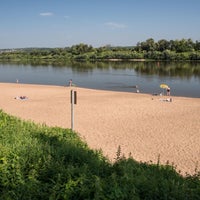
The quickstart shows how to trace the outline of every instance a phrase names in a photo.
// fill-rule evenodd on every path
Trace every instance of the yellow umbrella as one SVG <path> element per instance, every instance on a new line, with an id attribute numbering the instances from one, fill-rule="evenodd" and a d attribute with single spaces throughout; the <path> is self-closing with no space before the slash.
<path id="1" fill-rule="evenodd" d="M 160 88 L 166 89 L 167 87 L 168 89 L 168 85 L 164 84 L 160 84 Z"/>
<path id="2" fill-rule="evenodd" d="M 162 88 L 163 90 L 163 96 L 164 94 L 164 89 L 166 89 L 168 88 L 168 85 L 164 84 L 160 84 L 160 88 Z"/>

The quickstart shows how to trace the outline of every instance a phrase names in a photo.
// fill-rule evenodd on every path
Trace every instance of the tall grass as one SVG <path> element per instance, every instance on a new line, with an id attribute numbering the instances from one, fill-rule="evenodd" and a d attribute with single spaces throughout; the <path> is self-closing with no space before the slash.
<path id="1" fill-rule="evenodd" d="M 62 129 L 58 127 L 51 128 L 44 125 L 37 125 L 31 122 L 26 122 L 0 111 L 0 199 L 5 200 L 41 200 L 76 199 L 103 199 L 118 199 L 123 200 L 138 199 L 177 199 L 186 200 L 200 199 L 200 184 L 199 175 L 183 177 L 176 172 L 173 167 L 169 165 L 163 166 L 158 163 L 157 165 L 152 165 L 144 163 L 138 163 L 132 158 L 125 159 L 121 154 L 121 148 L 118 149 L 116 155 L 116 162 L 113 164 L 106 158 L 102 155 L 101 151 L 95 151 L 88 148 L 87 144 L 80 140 L 77 134 L 68 129 Z"/>

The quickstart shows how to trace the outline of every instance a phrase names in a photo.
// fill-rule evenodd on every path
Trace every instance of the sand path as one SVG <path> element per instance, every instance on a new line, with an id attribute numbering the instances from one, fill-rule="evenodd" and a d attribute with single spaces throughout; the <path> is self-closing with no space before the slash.
<path id="1" fill-rule="evenodd" d="M 111 160 L 114 160 L 119 144 L 123 154 L 128 157 L 130 151 L 133 158 L 139 161 L 151 161 L 156 163 L 160 155 L 160 161 L 163 165 L 168 161 L 176 166 L 177 171 L 181 171 L 182 174 L 188 173 L 193 174 L 196 166 L 200 172 L 200 98 L 195 98 L 173 97 L 173 102 L 160 101 L 164 97 L 156 96 L 152 97 L 152 95 L 121 92 L 115 92 L 57 86 L 0 83 L 1 96 L 0 99 L 0 109 L 8 113 L 21 118 L 39 123 L 44 123 L 50 126 L 71 127 L 71 117 L 70 90 L 73 89 L 77 90 L 78 101 L 74 108 L 75 114 L 74 128 L 92 149 L 102 149 L 103 153 Z M 29 100 L 18 100 L 14 98 L 21 95 L 26 95 Z"/>

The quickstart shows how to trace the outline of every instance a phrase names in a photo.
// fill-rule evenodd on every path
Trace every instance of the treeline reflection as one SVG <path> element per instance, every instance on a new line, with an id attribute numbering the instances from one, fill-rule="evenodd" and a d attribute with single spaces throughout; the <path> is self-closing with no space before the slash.
<path id="1" fill-rule="evenodd" d="M 134 69 L 136 73 L 141 74 L 147 75 L 168 76 L 184 78 L 196 77 L 200 78 L 200 62 L 167 62 L 163 62 L 147 61 L 149 62 L 141 61 L 132 61 L 124 62 L 116 61 L 94 62 L 75 62 L 77 61 L 69 62 L 70 61 L 65 62 L 64 61 L 60 62 L 42 61 L 32 60 L 28 62 L 15 62 L 3 63 L 1 64 L 8 65 L 6 64 L 19 66 L 23 65 L 24 66 L 32 66 L 37 67 L 46 66 L 50 66 L 54 68 L 70 68 L 73 70 L 71 71 L 90 73 L 94 70 L 92 69 L 104 70 L 117 69 L 115 70 L 122 69 Z"/>

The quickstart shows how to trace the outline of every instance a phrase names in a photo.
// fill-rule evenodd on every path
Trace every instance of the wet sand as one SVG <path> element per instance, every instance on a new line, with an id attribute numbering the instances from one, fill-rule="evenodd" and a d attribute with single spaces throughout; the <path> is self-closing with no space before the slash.
<path id="1" fill-rule="evenodd" d="M 193 174 L 196 168 L 200 171 L 200 98 L 172 97 L 172 102 L 164 101 L 167 97 L 155 96 L 144 94 L 96 90 L 73 87 L 39 85 L 21 84 L 0 83 L 1 96 L 0 99 L 0 109 L 7 113 L 22 118 L 20 119 L 30 120 L 40 124 L 44 123 L 49 126 L 57 126 L 67 128 L 71 128 L 71 114 L 70 93 L 71 89 L 77 90 L 77 105 L 74 106 L 74 128 L 79 134 L 82 139 L 86 141 L 89 146 L 94 149 L 102 149 L 103 153 L 112 161 L 116 158 L 116 153 L 119 145 L 123 154 L 127 157 L 131 152 L 131 156 L 138 161 L 157 163 L 158 157 L 160 158 L 160 163 L 165 164 L 168 162 L 175 165 L 177 171 L 184 175 L 186 173 Z M 14 99 L 20 96 L 27 96 L 27 100 Z"/>

